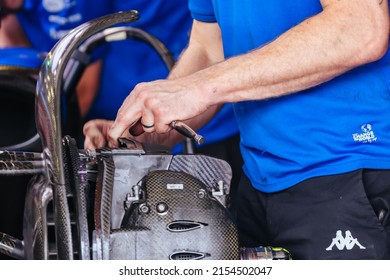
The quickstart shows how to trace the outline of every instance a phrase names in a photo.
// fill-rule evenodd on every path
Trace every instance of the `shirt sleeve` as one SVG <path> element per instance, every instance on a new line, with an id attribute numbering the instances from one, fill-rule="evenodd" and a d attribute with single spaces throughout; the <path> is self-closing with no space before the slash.
<path id="1" fill-rule="evenodd" d="M 193 19 L 204 22 L 217 22 L 216 17 L 214 11 L 213 5 L 213 1 L 211 0 L 189 0 L 189 9 L 193 18 Z"/>

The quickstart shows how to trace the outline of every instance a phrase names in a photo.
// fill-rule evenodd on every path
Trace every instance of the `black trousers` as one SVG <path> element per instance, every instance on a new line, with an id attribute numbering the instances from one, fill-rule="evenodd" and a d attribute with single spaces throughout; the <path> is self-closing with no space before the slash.
<path id="1" fill-rule="evenodd" d="M 239 231 L 240 245 L 245 247 L 268 246 L 282 247 L 288 250 L 294 259 L 390 259 L 390 170 L 378 170 L 364 169 L 338 175 L 326 176 L 309 179 L 281 192 L 273 193 L 265 193 L 255 190 L 246 176 L 242 176 L 238 190 L 238 218 L 237 222 Z"/>

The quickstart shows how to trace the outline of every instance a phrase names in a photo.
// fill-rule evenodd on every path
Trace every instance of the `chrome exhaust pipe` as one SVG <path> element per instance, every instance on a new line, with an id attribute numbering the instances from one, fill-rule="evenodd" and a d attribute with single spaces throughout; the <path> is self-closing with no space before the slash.
<path id="1" fill-rule="evenodd" d="M 64 70 L 72 54 L 81 43 L 94 34 L 106 28 L 119 23 L 126 23 L 138 20 L 138 11 L 126 11 L 105 16 L 92 20 L 81 25 L 71 31 L 58 42 L 48 54 L 42 65 L 37 82 L 36 97 L 36 121 L 38 132 L 41 138 L 43 150 L 43 155 L 45 163 L 45 174 L 47 182 L 52 187 L 53 193 L 54 213 L 55 231 L 57 250 L 59 259 L 73 259 L 73 253 L 69 211 L 66 193 L 62 149 L 61 116 L 61 95 Z"/>

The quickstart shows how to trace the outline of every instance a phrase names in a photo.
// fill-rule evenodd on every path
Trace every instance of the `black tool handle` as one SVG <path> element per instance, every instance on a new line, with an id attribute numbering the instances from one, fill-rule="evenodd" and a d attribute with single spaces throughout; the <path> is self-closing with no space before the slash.
<path id="1" fill-rule="evenodd" d="M 183 122 L 181 121 L 173 121 L 170 125 L 171 127 L 186 137 L 194 139 L 195 142 L 200 145 L 204 143 L 205 142 L 204 137 L 198 134 L 190 127 Z M 138 136 L 142 134 L 144 131 L 140 120 L 138 120 L 135 124 L 130 127 L 129 130 L 130 134 L 134 136 Z"/>

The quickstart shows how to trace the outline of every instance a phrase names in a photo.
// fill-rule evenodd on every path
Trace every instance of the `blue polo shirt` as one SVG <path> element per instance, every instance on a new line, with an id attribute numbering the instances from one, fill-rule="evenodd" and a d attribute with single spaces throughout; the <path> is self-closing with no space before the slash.
<path id="1" fill-rule="evenodd" d="M 360 168 L 390 169 L 390 89 L 390 53 L 388 52 L 381 60 L 359 67 L 323 84 L 289 96 L 261 101 L 240 102 L 235 104 L 234 108 L 241 135 L 241 149 L 245 164 L 244 171 L 256 189 L 266 192 L 276 192 L 292 186 L 299 182 L 312 177 L 348 172 Z M 221 28 L 224 48 L 226 58 L 245 53 L 270 42 L 287 30 L 311 16 L 319 13 L 322 9 L 319 0 L 302 0 L 298 1 L 282 0 L 190 0 L 189 5 L 193 18 L 206 22 L 217 22 Z"/>

